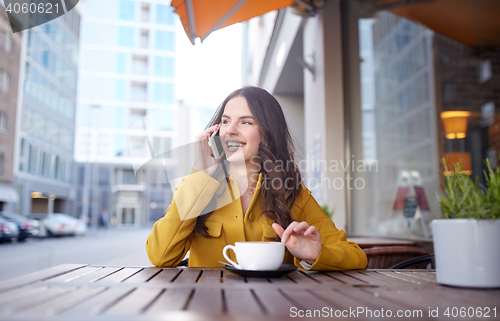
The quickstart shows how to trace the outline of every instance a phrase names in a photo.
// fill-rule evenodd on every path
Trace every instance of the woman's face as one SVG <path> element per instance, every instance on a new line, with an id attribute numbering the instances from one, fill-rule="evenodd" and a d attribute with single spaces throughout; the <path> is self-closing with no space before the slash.
<path id="1" fill-rule="evenodd" d="M 246 165 L 253 157 L 258 156 L 258 150 L 262 137 L 260 129 L 255 120 L 246 100 L 243 96 L 238 96 L 233 98 L 226 104 L 221 121 L 220 134 L 227 158 L 229 162 L 237 161 L 241 161 L 243 156 Z"/>

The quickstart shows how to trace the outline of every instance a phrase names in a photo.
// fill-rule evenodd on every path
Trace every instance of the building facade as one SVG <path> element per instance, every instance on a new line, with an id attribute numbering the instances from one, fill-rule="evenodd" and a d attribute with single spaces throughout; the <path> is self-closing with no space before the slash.
<path id="1" fill-rule="evenodd" d="M 22 214 L 60 212 L 76 216 L 73 210 L 75 195 L 73 176 L 74 166 L 73 156 L 79 46 L 80 24 L 80 15 L 77 7 L 59 18 L 33 28 L 23 31 L 23 41 L 20 62 L 19 87 L 21 92 L 17 104 L 17 116 L 14 158 L 14 184 L 19 196 L 17 212 Z"/>
<path id="2" fill-rule="evenodd" d="M 22 37 L 20 33 L 13 34 L 7 14 L 4 7 L 0 5 L 0 211 L 15 211 L 19 199 L 13 183 L 14 165 L 14 157 L 15 135 L 17 108 L 19 70 L 19 65 Z"/>
<path id="3" fill-rule="evenodd" d="M 75 157 L 78 162 L 77 175 L 78 185 L 76 211 L 89 218 L 95 225 L 102 211 L 108 211 L 113 225 L 122 226 L 137 226 L 146 225 L 162 216 L 166 211 L 172 197 L 162 168 L 147 165 L 151 159 L 166 152 L 172 148 L 178 106 L 175 102 L 175 17 L 169 2 L 148 0 L 141 1 L 121 0 L 100 1 L 96 0 L 87 0 L 82 3 L 83 12 L 81 58 Z M 166 159 L 167 166 L 172 166 L 170 160 Z"/>

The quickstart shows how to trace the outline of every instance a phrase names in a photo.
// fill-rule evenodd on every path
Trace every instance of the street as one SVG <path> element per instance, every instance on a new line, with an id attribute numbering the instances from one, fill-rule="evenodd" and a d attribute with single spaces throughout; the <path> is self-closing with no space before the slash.
<path id="1" fill-rule="evenodd" d="M 125 229 L 110 229 L 106 231 L 89 229 L 85 236 L 72 236 L 41 239 L 31 238 L 21 243 L 0 243 L 0 281 L 66 263 L 141 266 L 152 266 L 148 259 L 145 248 L 146 240 L 151 228 Z"/>

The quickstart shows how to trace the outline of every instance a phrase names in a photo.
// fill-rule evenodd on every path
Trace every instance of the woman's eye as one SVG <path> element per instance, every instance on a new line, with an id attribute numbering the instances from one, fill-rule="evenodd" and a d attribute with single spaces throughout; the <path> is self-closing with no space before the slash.
<path id="1" fill-rule="evenodd" d="M 243 125 L 244 124 L 252 125 L 252 123 L 248 121 L 243 121 Z"/>
<path id="2" fill-rule="evenodd" d="M 221 124 L 222 123 L 223 124 L 227 124 L 230 122 L 227 120 L 222 120 Z"/>

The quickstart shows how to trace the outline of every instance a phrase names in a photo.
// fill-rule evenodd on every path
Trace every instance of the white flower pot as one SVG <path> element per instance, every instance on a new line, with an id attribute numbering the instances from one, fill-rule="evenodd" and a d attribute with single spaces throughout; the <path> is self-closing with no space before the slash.
<path id="1" fill-rule="evenodd" d="M 433 237 L 437 282 L 441 284 L 454 286 L 491 288 L 500 287 L 500 220 L 451 219 L 432 220 Z"/>

